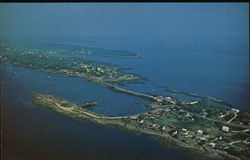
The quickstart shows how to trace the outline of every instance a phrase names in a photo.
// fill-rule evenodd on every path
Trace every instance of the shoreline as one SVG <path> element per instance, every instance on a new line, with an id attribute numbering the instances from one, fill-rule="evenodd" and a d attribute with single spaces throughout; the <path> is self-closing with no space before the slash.
<path id="1" fill-rule="evenodd" d="M 192 155 L 191 157 L 198 160 L 200 156 L 196 154 L 199 153 L 203 155 L 206 160 L 213 159 L 224 160 L 228 159 L 235 160 L 240 160 L 240 158 L 239 158 L 217 150 L 211 150 L 207 148 L 203 148 L 203 147 L 198 148 L 195 146 L 184 143 L 174 138 L 168 134 L 165 134 L 158 132 L 146 129 L 140 129 L 134 126 L 131 126 L 125 123 L 126 122 L 121 119 L 129 120 L 138 118 L 140 114 L 136 115 L 122 116 L 118 117 L 106 116 L 92 112 L 87 110 L 83 110 L 81 109 L 82 112 L 73 112 L 73 108 L 71 111 L 67 109 L 61 109 L 64 107 L 60 107 L 60 101 L 62 101 L 62 103 L 68 103 L 72 106 L 77 108 L 77 105 L 71 103 L 64 100 L 58 99 L 50 95 L 34 94 L 33 96 L 35 97 L 32 102 L 34 104 L 48 109 L 54 112 L 67 117 L 73 119 L 81 121 L 88 121 L 96 125 L 107 126 L 124 130 L 134 133 L 149 136 L 157 140 L 166 145 Z M 46 97 L 47 96 L 49 100 L 41 101 L 36 97 L 44 97 L 42 96 Z M 49 101 L 54 102 L 55 105 L 46 103 L 47 102 L 51 102 Z M 175 144 L 174 148 L 171 144 Z"/>
<path id="2" fill-rule="evenodd" d="M 21 57 L 20 61 L 9 56 L 11 60 L 7 61 L 12 65 L 22 66 L 46 72 L 50 74 L 62 74 L 68 76 L 83 78 L 97 84 L 115 91 L 134 96 L 145 98 L 150 100 L 149 104 L 144 105 L 150 109 L 150 111 L 141 114 L 115 117 L 99 114 L 89 111 L 74 104 L 50 95 L 36 94 L 32 95 L 35 97 L 33 103 L 40 106 L 44 106 L 52 111 L 73 119 L 86 121 L 87 120 L 95 124 L 112 126 L 140 134 L 144 134 L 157 139 L 164 139 L 164 143 L 176 143 L 180 149 L 189 150 L 188 153 L 191 154 L 195 150 L 201 151 L 207 159 L 211 159 L 211 157 L 207 155 L 212 155 L 213 159 L 219 159 L 223 160 L 224 156 L 231 159 L 239 159 L 233 155 L 229 155 L 230 151 L 225 152 L 217 149 L 216 150 L 208 148 L 209 139 L 216 138 L 217 132 L 229 139 L 235 140 L 234 136 L 242 133 L 239 129 L 242 125 L 246 129 L 250 128 L 250 123 L 246 124 L 244 114 L 238 115 L 233 113 L 234 111 L 218 109 L 198 101 L 188 102 L 177 99 L 157 95 L 153 95 L 142 93 L 121 88 L 111 83 L 119 83 L 136 80 L 140 80 L 140 78 L 129 74 L 117 72 L 116 74 L 106 72 L 116 72 L 116 69 L 103 66 L 104 76 L 95 76 L 96 69 L 99 70 L 99 64 L 81 64 L 91 68 L 98 67 L 90 71 L 92 72 L 88 75 L 84 72 L 78 72 L 78 70 L 74 70 L 75 65 L 71 66 L 68 68 L 59 68 L 52 63 L 58 59 L 52 59 L 48 62 L 50 67 L 32 62 L 25 63 L 24 57 Z M 217 144 L 221 147 L 223 143 L 229 147 L 235 149 L 233 145 L 234 141 L 230 142 L 226 139 Z M 203 130 L 210 129 L 206 134 L 197 136 L 196 132 L 199 128 Z M 67 59 L 65 62 L 70 63 L 79 64 L 79 62 Z M 226 118 L 230 117 L 233 114 L 234 117 L 227 124 Z M 220 119 L 217 114 L 220 112 L 225 118 Z M 226 126 L 227 127 L 231 127 L 229 133 L 229 128 L 224 131 L 220 129 Z M 195 124 L 186 128 L 184 123 L 187 123 L 187 126 L 193 123 Z M 183 136 L 184 133 L 195 138 L 193 139 L 187 136 Z M 236 150 L 234 154 L 239 154 L 241 150 L 240 151 Z M 35 54 L 34 59 L 39 58 Z M 68 103 L 69 107 L 63 105 Z M 196 152 L 192 154 L 196 157 Z M 199 145 L 201 142 L 206 144 Z M 113 77 L 113 74 L 119 78 Z M 170 122 L 174 119 L 174 123 Z M 173 138 L 176 134 L 177 138 Z M 190 95 L 194 95 L 191 92 Z M 187 141 L 189 143 L 183 143 Z M 244 121 L 241 122 L 242 118 Z"/>

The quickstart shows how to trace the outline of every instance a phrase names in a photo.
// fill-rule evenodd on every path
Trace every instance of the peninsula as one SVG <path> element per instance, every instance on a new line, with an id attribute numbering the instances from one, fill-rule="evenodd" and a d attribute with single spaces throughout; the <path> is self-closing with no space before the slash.
<path id="1" fill-rule="evenodd" d="M 242 112 L 233 108 L 230 110 L 224 110 L 214 106 L 195 101 L 190 101 L 176 100 L 170 97 L 164 97 L 160 96 L 154 97 L 152 101 L 145 106 L 150 107 L 150 111 L 145 113 L 125 116 L 108 116 L 92 112 L 85 108 L 62 99 L 57 98 L 51 95 L 39 94 L 34 94 L 33 104 L 52 110 L 52 111 L 73 119 L 92 122 L 93 124 L 105 125 L 130 131 L 134 133 L 148 135 L 166 145 L 189 153 L 195 159 L 199 159 L 202 154 L 203 159 L 212 160 L 226 160 L 230 159 L 235 160 L 246 160 L 250 158 L 250 127 L 249 112 Z"/>
<path id="2" fill-rule="evenodd" d="M 0 61 L 7 61 L 13 64 L 32 68 L 37 69 L 48 72 L 52 74 L 64 74 L 70 76 L 74 76 L 78 77 L 85 78 L 92 81 L 98 81 L 118 83 L 123 83 L 127 82 L 131 83 L 136 82 L 145 78 L 135 74 L 130 73 L 126 73 L 121 71 L 122 67 L 108 63 L 94 61 L 76 58 L 73 58 L 69 56 L 64 56 L 57 54 L 64 51 L 58 50 L 54 51 L 50 51 L 35 49 L 28 49 L 9 47 L 5 46 L 1 48 L 1 52 Z"/>
<path id="3" fill-rule="evenodd" d="M 145 78 L 136 74 L 123 72 L 120 67 L 112 64 L 76 58 L 67 56 L 63 56 L 57 53 L 65 52 L 60 50 L 54 51 L 47 51 L 35 49 L 28 49 L 16 48 L 4 46 L 1 50 L 0 60 L 9 62 L 14 65 L 23 66 L 48 72 L 52 74 L 59 73 L 69 76 L 73 76 L 87 79 L 95 83 L 119 92 L 147 99 L 150 101 L 145 105 L 151 111 L 135 115 L 119 116 L 109 116 L 95 113 L 88 110 L 87 108 L 98 104 L 95 102 L 88 102 L 84 104 L 78 105 L 56 97 L 52 95 L 40 94 L 34 94 L 33 104 L 46 108 L 70 118 L 86 121 L 101 125 L 107 125 L 140 134 L 144 134 L 156 139 L 172 148 L 176 148 L 188 153 L 196 159 L 215 160 L 245 160 L 250 159 L 250 113 L 232 107 L 227 109 L 223 109 L 217 106 L 205 103 L 207 101 L 188 101 L 174 98 L 169 96 L 153 95 L 124 89 L 115 85 L 121 83 L 136 83 Z M 227 104 L 223 101 L 219 100 L 210 97 L 208 98 L 193 94 L 184 92 L 179 92 L 180 93 L 205 99 L 216 103 Z M 177 92 L 173 90 L 171 92 Z"/>

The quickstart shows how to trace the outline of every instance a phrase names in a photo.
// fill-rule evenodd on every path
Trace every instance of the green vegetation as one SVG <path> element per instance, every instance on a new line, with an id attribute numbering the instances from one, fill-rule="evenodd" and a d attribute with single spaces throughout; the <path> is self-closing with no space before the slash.
<path id="1" fill-rule="evenodd" d="M 126 82 L 139 80 L 142 78 L 137 75 L 123 72 L 118 67 L 111 64 L 79 59 L 75 58 L 59 56 L 52 51 L 34 50 L 28 50 L 4 47 L 2 53 L 1 60 L 6 60 L 12 63 L 17 65 L 21 65 L 39 69 L 47 71 L 51 73 L 63 73 L 67 75 L 81 77 L 90 79 L 98 81 L 115 82 Z"/>
<path id="2" fill-rule="evenodd" d="M 77 105 L 50 95 L 38 94 L 34 94 L 33 103 L 70 118 L 87 121 L 101 125 L 106 125 L 131 131 L 135 133 L 145 134 L 159 140 L 165 144 L 174 144 L 180 148 L 187 149 L 194 154 L 200 152 L 205 159 L 241 159 L 243 160 L 250 159 L 250 145 L 249 141 L 250 137 L 250 113 L 241 111 L 234 108 L 226 109 L 222 109 L 214 105 L 208 104 L 203 101 L 186 101 L 163 96 L 155 96 L 128 90 L 121 88 L 106 82 L 114 82 L 118 83 L 125 82 L 132 82 L 142 79 L 138 75 L 121 72 L 118 66 L 105 63 L 101 63 L 93 61 L 82 60 L 65 56 L 60 56 L 59 53 L 67 52 L 64 50 L 54 51 L 32 50 L 3 47 L 2 54 L 0 57 L 1 60 L 8 61 L 14 64 L 38 69 L 52 73 L 62 73 L 71 76 L 86 78 L 115 91 L 149 99 L 149 103 L 144 105 L 150 109 L 150 111 L 142 114 L 125 116 L 117 116 L 117 117 L 101 115 L 87 110 L 87 107 L 97 105 L 97 102 L 89 102 L 79 105 Z M 223 103 L 226 103 L 210 97 L 210 100 Z M 195 155 L 200 159 L 200 154 Z"/>
<path id="3" fill-rule="evenodd" d="M 140 133 L 148 135 L 160 140 L 164 143 L 169 144 L 175 142 L 179 148 L 192 148 L 192 151 L 198 151 L 204 154 L 205 159 L 237 159 L 239 158 L 245 160 L 250 158 L 248 151 L 249 149 L 250 125 L 241 125 L 237 124 L 241 115 L 250 115 L 250 112 L 241 112 L 245 114 L 236 114 L 238 118 L 237 122 L 228 122 L 224 120 L 220 120 L 217 118 L 212 119 L 213 116 L 205 117 L 212 114 L 226 113 L 224 114 L 235 113 L 233 108 L 232 110 L 223 110 L 215 106 L 210 106 L 215 110 L 208 109 L 210 105 L 199 103 L 191 103 L 186 101 L 182 101 L 180 107 L 173 98 L 159 96 L 154 98 L 154 101 L 146 105 L 152 109 L 148 112 L 137 115 L 133 115 L 116 117 L 102 115 L 94 113 L 74 104 L 58 98 L 48 95 L 38 94 L 34 94 L 34 98 L 33 103 L 40 106 L 48 108 L 53 111 L 78 120 L 85 120 L 93 122 L 96 124 L 107 125 L 114 127 L 128 130 L 134 133 Z M 171 105 L 162 105 L 165 100 L 168 100 Z M 203 111 L 209 112 L 204 116 Z M 211 158 L 210 154 L 215 153 L 212 158 Z M 191 110 L 192 106 L 194 106 L 195 110 Z M 187 102 L 187 106 L 183 104 Z"/>

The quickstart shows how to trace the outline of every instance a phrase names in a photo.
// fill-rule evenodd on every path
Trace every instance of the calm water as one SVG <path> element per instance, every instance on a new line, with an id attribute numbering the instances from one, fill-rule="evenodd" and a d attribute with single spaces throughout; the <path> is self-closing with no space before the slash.
<path id="1" fill-rule="evenodd" d="M 47 73 L 31 69 L 9 65 L 5 65 L 2 69 L 2 81 L 9 83 L 3 87 L 3 114 L 3 140 L 6 151 L 4 158 L 9 159 L 94 159 L 122 159 L 126 160 L 139 159 L 151 160 L 176 159 L 188 159 L 187 155 L 168 148 L 146 136 L 136 135 L 113 128 L 94 125 L 69 119 L 33 105 L 31 103 L 32 97 L 32 93 L 38 92 L 55 95 L 78 104 L 93 100 L 97 101 L 99 105 L 90 109 L 96 112 L 109 115 L 123 115 L 140 113 L 148 110 L 140 103 L 146 101 L 140 98 L 115 92 L 103 87 L 90 83 L 84 79 L 69 77 L 62 75 L 51 75 Z M 122 87 L 143 92 L 158 93 L 169 95 L 164 89 L 154 86 L 157 85 L 165 86 L 174 89 L 214 97 L 225 100 L 243 110 L 249 110 L 249 68 L 248 63 L 249 56 L 248 43 L 241 37 L 152 37 L 148 38 L 142 37 L 131 38 L 127 37 L 87 37 L 82 40 L 84 41 L 52 39 L 40 39 L 36 42 L 31 44 L 30 41 L 23 43 L 16 42 L 19 46 L 40 47 L 52 47 L 44 45 L 40 42 L 54 42 L 73 45 L 133 51 L 142 55 L 142 57 L 137 59 L 126 59 L 91 56 L 87 57 L 79 57 L 118 64 L 122 66 L 133 68 L 125 71 L 136 73 L 148 78 L 145 84 L 128 85 Z M 225 54 L 229 52 L 239 52 L 244 55 Z M 179 94 L 175 97 L 182 97 Z"/>

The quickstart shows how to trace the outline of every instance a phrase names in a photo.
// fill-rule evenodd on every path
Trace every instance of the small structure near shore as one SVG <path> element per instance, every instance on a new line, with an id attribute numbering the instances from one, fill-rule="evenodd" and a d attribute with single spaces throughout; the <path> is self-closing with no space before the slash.
<path id="1" fill-rule="evenodd" d="M 97 102 L 87 102 L 81 105 L 79 105 L 79 107 L 86 108 L 87 107 L 91 107 L 97 105 Z"/>

